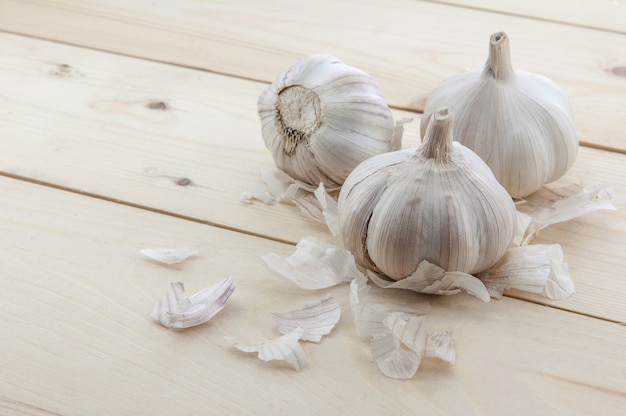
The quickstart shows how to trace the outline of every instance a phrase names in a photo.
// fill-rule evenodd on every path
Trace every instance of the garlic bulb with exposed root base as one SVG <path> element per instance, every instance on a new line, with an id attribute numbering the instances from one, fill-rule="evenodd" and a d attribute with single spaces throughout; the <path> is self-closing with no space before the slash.
<path id="1" fill-rule="evenodd" d="M 502 257 L 511 244 L 516 227 L 516 209 L 510 196 L 498 182 L 489 168 L 476 154 L 452 139 L 452 117 L 447 109 L 434 114 L 423 144 L 418 149 L 408 149 L 375 156 L 361 163 L 346 179 L 339 196 L 339 226 L 341 238 L 346 249 L 351 251 L 359 265 L 393 280 L 405 279 L 416 271 L 422 260 L 434 264 L 445 270 L 473 274 L 486 270 Z"/>
<path id="2" fill-rule="evenodd" d="M 508 35 L 501 32 L 491 35 L 488 60 L 485 66 L 448 79 L 439 85 L 428 98 L 424 112 L 429 113 L 445 106 L 451 106 L 455 113 L 454 128 L 456 140 L 470 148 L 486 161 L 500 182 L 513 197 L 521 197 L 529 195 L 544 185 L 561 177 L 572 165 L 577 155 L 578 141 L 573 120 L 573 113 L 567 97 L 561 88 L 546 77 L 519 70 L 514 70 L 511 63 Z M 422 125 L 422 137 L 425 132 L 429 122 L 426 118 Z"/>
<path id="3" fill-rule="evenodd" d="M 354 167 L 371 156 L 399 148 L 399 143 L 393 142 L 394 121 L 390 110 L 373 79 L 362 70 L 349 66 L 332 56 L 316 54 L 304 58 L 278 75 L 274 82 L 263 92 L 258 101 L 258 111 L 262 124 L 262 136 L 267 147 L 271 152 L 277 167 L 296 179 L 316 187 L 322 182 L 329 192 L 336 193 Z"/>

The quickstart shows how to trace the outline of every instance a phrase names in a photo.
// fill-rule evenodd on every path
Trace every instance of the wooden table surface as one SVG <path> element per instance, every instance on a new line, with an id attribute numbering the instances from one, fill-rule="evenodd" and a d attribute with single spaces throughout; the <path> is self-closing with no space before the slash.
<path id="1" fill-rule="evenodd" d="M 626 1 L 517 1 L 319 0 L 315 1 L 247 0 L 0 0 L 0 334 L 0 415 L 357 415 L 624 415 L 626 411 Z M 337 243 L 322 225 L 301 216 L 294 205 L 244 204 L 239 197 L 248 186 L 263 184 L 258 172 L 274 164 L 262 141 L 256 99 L 278 72 L 308 53 L 330 53 L 375 77 L 397 117 L 420 111 L 429 92 L 443 79 L 485 63 L 489 35 L 500 30 L 510 34 L 514 66 L 546 75 L 560 84 L 571 98 L 581 144 L 578 158 L 564 182 L 613 185 L 616 211 L 601 211 L 543 230 L 536 242 L 561 243 L 578 291 L 568 300 L 554 301 L 516 291 L 486 304 L 467 295 L 431 298 L 430 327 L 452 330 L 458 360 L 452 365 L 425 360 L 413 380 L 397 381 L 382 376 L 353 327 L 346 285 L 308 292 L 273 276 L 258 259 L 271 251 L 287 257 L 305 234 Z M 287 311 L 329 293 L 342 305 L 340 324 L 320 344 L 302 343 L 310 362 L 299 373 L 278 362 L 267 363 L 232 349 L 223 336 L 253 343 L 278 336 L 270 313 Z M 151 321 L 150 310 L 170 281 L 183 281 L 190 293 L 214 283 L 232 274 L 238 286 L 226 309 L 206 325 L 183 331 L 169 330 Z M 184 246 L 200 252 L 180 265 L 166 266 L 145 259 L 139 249 Z M 418 144 L 417 127 L 408 127 L 404 148 Z M 412 294 L 399 294 L 394 301 L 412 302 Z M 380 300 L 391 295 L 372 291 Z"/>

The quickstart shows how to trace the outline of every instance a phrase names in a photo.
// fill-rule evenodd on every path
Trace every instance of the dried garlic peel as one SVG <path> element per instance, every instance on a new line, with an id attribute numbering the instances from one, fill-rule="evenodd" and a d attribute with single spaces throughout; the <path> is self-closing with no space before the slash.
<path id="1" fill-rule="evenodd" d="M 253 198 L 259 200 L 267 204 L 273 204 L 285 201 L 302 198 L 313 192 L 315 189 L 314 187 L 292 178 L 286 173 L 279 169 L 273 168 L 263 168 L 261 171 L 261 176 L 267 186 L 267 190 L 257 186 L 251 187 L 242 193 L 242 200 L 245 202 L 252 202 Z"/>
<path id="2" fill-rule="evenodd" d="M 493 297 L 500 298 L 506 289 L 515 289 L 540 294 L 551 299 L 564 299 L 572 295 L 575 291 L 575 286 L 568 271 L 567 265 L 563 260 L 564 256 L 560 244 L 546 245 L 538 244 L 518 247 L 512 247 L 498 263 L 488 271 L 482 273 L 477 276 L 486 286 Z"/>
<path id="3" fill-rule="evenodd" d="M 151 249 L 147 248 L 140 250 L 140 253 L 149 258 L 158 262 L 166 264 L 174 264 L 179 263 L 183 261 L 189 257 L 194 255 L 198 253 L 197 251 L 193 251 L 186 247 L 180 248 L 163 248 Z"/>
<path id="4" fill-rule="evenodd" d="M 456 357 L 451 331 L 447 331 L 443 333 L 435 332 L 428 332 L 424 355 L 424 356 L 436 358 L 442 361 L 454 364 Z"/>
<path id="5" fill-rule="evenodd" d="M 402 348 L 402 346 L 394 336 L 390 334 L 373 336 L 370 342 L 370 351 L 380 371 L 389 378 L 403 380 L 412 378 L 418 370 L 422 360 L 422 356 L 413 351 Z"/>
<path id="6" fill-rule="evenodd" d="M 447 272 L 438 266 L 425 261 L 420 262 L 415 272 L 406 278 L 398 281 L 391 281 L 376 273 L 368 270 L 368 275 L 373 282 L 381 287 L 391 289 L 400 289 L 409 290 L 421 293 L 445 295 L 455 294 L 462 290 L 488 303 L 491 298 L 483 282 L 474 276 L 461 272 Z"/>
<path id="7" fill-rule="evenodd" d="M 554 224 L 567 221 L 600 210 L 617 210 L 611 202 L 613 188 L 608 185 L 582 187 L 575 185 L 551 190 L 544 188 L 531 196 L 530 202 L 537 207 L 528 215 L 528 223 L 522 235 L 520 245 L 528 244 L 542 229 Z"/>
<path id="8" fill-rule="evenodd" d="M 357 268 L 353 257 L 350 252 L 336 247 L 311 236 L 301 238 L 297 245 L 295 253 L 285 258 L 273 253 L 268 254 L 261 257 L 265 265 L 276 275 L 292 282 L 302 288 L 312 290 L 326 288 L 342 283 L 351 281 L 356 276 L 362 274 Z"/>
<path id="9" fill-rule="evenodd" d="M 425 317 L 419 315 L 428 310 L 429 306 L 427 302 L 410 306 L 394 305 L 367 305 L 365 302 L 368 292 L 367 278 L 363 277 L 353 279 L 350 286 L 350 300 L 358 335 L 370 338 L 370 351 L 379 369 L 385 376 L 396 379 L 408 379 L 413 377 L 418 370 L 423 357 L 433 357 L 451 363 L 456 359 L 451 336 L 449 332 L 443 333 L 428 332 L 424 325 Z"/>
<path id="10" fill-rule="evenodd" d="M 327 192 L 323 182 L 316 188 L 294 179 L 278 169 L 262 169 L 262 176 L 268 186 L 267 190 L 260 187 L 251 187 L 242 193 L 242 200 L 245 202 L 251 202 L 255 199 L 259 200 L 267 204 L 274 204 L 280 202 L 290 202 L 299 207 L 301 213 L 306 217 L 325 224 L 328 226 L 329 230 L 333 236 L 337 235 L 338 229 L 338 224 L 337 201 Z"/>
<path id="11" fill-rule="evenodd" d="M 184 284 L 181 282 L 173 282 L 169 285 L 166 293 L 153 308 L 151 315 L 152 319 L 169 328 L 187 328 L 203 324 L 208 321 L 225 307 L 228 300 L 234 291 L 236 286 L 232 277 L 228 277 L 218 283 L 195 294 L 190 297 L 184 297 Z"/>
<path id="12" fill-rule="evenodd" d="M 341 317 L 341 310 L 339 305 L 332 296 L 328 295 L 319 301 L 309 302 L 302 305 L 302 309 L 292 311 L 285 313 L 272 313 L 273 320 L 279 325 L 279 332 L 283 334 L 287 334 L 298 328 L 303 330 L 302 340 L 318 343 L 321 341 L 322 337 L 330 333 Z"/>
<path id="13" fill-rule="evenodd" d="M 304 330 L 298 328 L 282 336 L 269 341 L 254 345 L 246 345 L 239 343 L 230 337 L 224 337 L 231 345 L 242 352 L 251 353 L 257 352 L 259 360 L 267 361 L 280 360 L 285 361 L 297 371 L 299 371 L 306 364 L 307 360 L 306 354 L 299 344 L 299 341 L 304 334 Z"/>

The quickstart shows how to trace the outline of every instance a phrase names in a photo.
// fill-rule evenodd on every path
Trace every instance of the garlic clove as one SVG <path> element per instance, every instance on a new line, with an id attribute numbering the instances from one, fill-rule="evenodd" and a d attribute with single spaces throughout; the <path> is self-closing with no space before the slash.
<path id="1" fill-rule="evenodd" d="M 369 256 L 365 238 L 373 211 L 383 194 L 393 166 L 406 162 L 415 153 L 413 148 L 399 151 L 378 155 L 363 162 L 351 173 L 344 184 L 344 190 L 340 193 L 338 201 L 339 221 L 339 232 L 345 247 L 354 255 L 357 264 L 374 270 L 378 269 Z"/>
<path id="2" fill-rule="evenodd" d="M 475 151 L 492 169 L 496 177 L 513 197 L 522 197 L 530 194 L 545 184 L 560 178 L 572 165 L 577 155 L 578 141 L 574 125 L 572 108 L 564 91 L 551 80 L 543 76 L 513 69 L 509 48 L 509 37 L 501 32 L 490 36 L 489 57 L 485 66 L 447 79 L 435 88 L 427 100 L 424 112 L 431 113 L 444 106 L 452 106 L 455 111 L 454 130 L 456 140 Z M 423 137 L 430 122 L 426 117 L 421 127 Z"/>
<path id="3" fill-rule="evenodd" d="M 375 82 L 363 71 L 345 64 L 333 56 L 314 54 L 302 59 L 279 74 L 274 81 L 259 97 L 258 110 L 262 125 L 262 136 L 278 167 L 292 177 L 314 186 L 322 182 L 331 193 L 338 190 L 347 176 L 357 164 L 373 155 L 395 150 L 397 140 L 392 142 L 395 127 L 392 115 Z"/>

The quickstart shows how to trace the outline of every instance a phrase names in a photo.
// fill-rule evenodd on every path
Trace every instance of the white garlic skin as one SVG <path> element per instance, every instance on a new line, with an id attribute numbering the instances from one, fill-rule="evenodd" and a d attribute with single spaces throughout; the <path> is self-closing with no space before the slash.
<path id="1" fill-rule="evenodd" d="M 360 266 L 381 273 L 394 280 L 401 280 L 411 275 L 423 259 L 433 263 L 448 271 L 459 271 L 472 274 L 486 270 L 502 257 L 512 242 L 516 226 L 516 209 L 510 196 L 498 182 L 489 168 L 474 152 L 457 142 L 452 142 L 450 116 L 437 113 L 423 145 L 417 149 L 408 149 L 375 156 L 361 163 L 348 177 L 339 195 L 339 218 L 340 236 L 345 248 L 351 251 Z M 434 144 L 444 139 L 448 143 L 434 152 L 425 150 L 426 146 Z"/>
<path id="2" fill-rule="evenodd" d="M 489 58 L 485 66 L 450 78 L 436 87 L 427 100 L 424 112 L 430 113 L 444 106 L 451 106 L 455 112 L 454 123 L 455 139 L 470 148 L 485 160 L 503 186 L 513 197 L 524 197 L 564 175 L 574 162 L 578 151 L 578 143 L 571 106 L 565 93 L 558 85 L 546 77 L 525 71 L 513 69 L 509 49 L 509 37 L 501 32 L 491 36 Z M 422 123 L 422 136 L 427 128 L 428 119 Z"/>
<path id="3" fill-rule="evenodd" d="M 392 114 L 374 80 L 362 70 L 347 65 L 331 55 L 316 54 L 305 57 L 278 75 L 275 80 L 261 95 L 258 101 L 258 111 L 262 124 L 262 136 L 267 148 L 271 151 L 277 167 L 294 178 L 316 187 L 322 182 L 330 192 L 337 191 L 354 167 L 371 156 L 399 148 L 399 144 L 392 142 L 394 123 Z"/>

